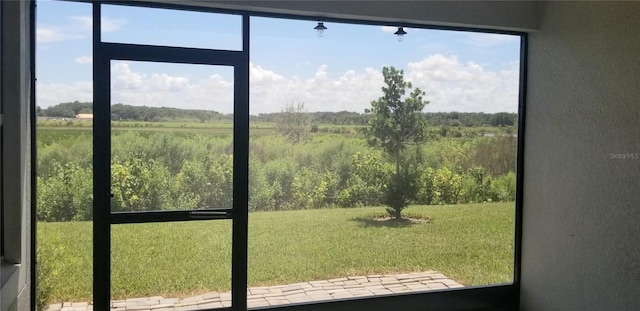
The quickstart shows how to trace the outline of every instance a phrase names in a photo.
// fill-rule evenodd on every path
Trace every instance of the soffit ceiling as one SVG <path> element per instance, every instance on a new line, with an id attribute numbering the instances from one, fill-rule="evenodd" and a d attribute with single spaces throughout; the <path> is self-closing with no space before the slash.
<path id="1" fill-rule="evenodd" d="M 404 23 L 427 25 L 481 28 L 488 29 L 529 32 L 538 28 L 536 12 L 537 1 L 355 1 L 351 0 L 335 1 L 235 1 L 201 0 L 135 0 L 142 2 L 159 2 L 211 8 L 228 9 L 256 12 L 297 15 L 321 19 L 326 18 L 356 19 L 367 21 L 384 22 L 390 25 L 400 25 Z"/>

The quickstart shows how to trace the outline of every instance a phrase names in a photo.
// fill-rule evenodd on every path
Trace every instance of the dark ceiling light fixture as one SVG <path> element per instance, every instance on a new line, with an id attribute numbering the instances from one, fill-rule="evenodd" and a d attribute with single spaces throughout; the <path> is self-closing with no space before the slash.
<path id="1" fill-rule="evenodd" d="M 323 37 L 324 33 L 327 28 L 327 27 L 324 26 L 323 22 L 318 22 L 317 26 L 313 28 L 317 31 L 318 38 L 319 37 Z"/>
<path id="2" fill-rule="evenodd" d="M 399 27 L 397 31 L 394 34 L 397 36 L 398 42 L 402 42 L 404 38 L 404 37 L 407 33 L 408 32 L 404 31 L 403 27 Z"/>

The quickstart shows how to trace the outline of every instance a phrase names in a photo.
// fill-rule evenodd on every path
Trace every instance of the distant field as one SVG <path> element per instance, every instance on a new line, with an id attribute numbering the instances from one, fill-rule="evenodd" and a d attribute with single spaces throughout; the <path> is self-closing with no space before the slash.
<path id="1" fill-rule="evenodd" d="M 231 135 L 233 127 L 233 123 L 228 121 L 210 122 L 206 123 L 186 121 L 182 122 L 173 121 L 163 122 L 135 121 L 112 121 L 111 126 L 114 131 L 130 130 L 145 131 L 165 131 L 178 132 L 199 133 L 208 134 L 216 136 L 224 136 Z M 93 124 L 91 121 L 59 120 L 39 120 L 37 126 L 39 130 L 87 130 L 91 129 Z M 358 131 L 365 126 L 353 125 L 317 124 L 317 130 L 313 133 L 317 135 L 330 134 L 338 134 L 349 137 L 365 137 Z M 453 130 L 458 131 L 462 136 L 466 133 L 473 133 L 476 135 L 483 135 L 488 134 L 492 135 L 510 133 L 515 130 L 510 127 L 499 127 L 483 126 L 481 127 L 451 127 L 446 130 L 450 131 Z M 250 136 L 259 136 L 276 134 L 276 124 L 269 122 L 250 122 Z M 431 126 L 429 130 L 438 132 L 442 128 L 436 126 Z"/>
<path id="2" fill-rule="evenodd" d="M 429 217 L 432 222 L 400 226 L 371 220 L 372 216 L 385 214 L 383 207 L 343 209 L 325 209 L 251 213 L 249 220 L 249 286 L 282 284 L 355 275 L 432 270 L 436 270 L 465 285 L 476 285 L 511 282 L 513 273 L 514 202 L 502 203 L 432 206 L 414 206 L 404 211 L 405 215 Z M 223 291 L 230 289 L 231 221 L 213 221 L 125 225 L 112 225 L 112 298 L 162 295 L 166 297 L 175 297 L 215 290 Z M 37 229 L 38 245 L 55 269 L 51 281 L 56 285 L 51 294 L 51 301 L 91 301 L 92 265 L 92 222 L 66 222 L 62 223 L 39 223 Z"/>
<path id="3" fill-rule="evenodd" d="M 208 134 L 216 136 L 225 136 L 232 135 L 233 123 L 228 121 L 213 122 L 209 123 L 189 122 L 157 122 L 135 121 L 113 121 L 111 124 L 113 131 L 131 130 L 142 131 L 160 131 L 183 132 Z M 93 123 L 90 121 L 39 120 L 37 124 L 38 130 L 91 130 Z M 318 126 L 316 134 L 340 134 L 350 136 L 360 136 L 357 129 L 363 126 L 322 124 Z M 276 134 L 276 127 L 275 123 L 261 122 L 250 122 L 250 132 L 251 136 L 260 136 L 272 134 Z"/>

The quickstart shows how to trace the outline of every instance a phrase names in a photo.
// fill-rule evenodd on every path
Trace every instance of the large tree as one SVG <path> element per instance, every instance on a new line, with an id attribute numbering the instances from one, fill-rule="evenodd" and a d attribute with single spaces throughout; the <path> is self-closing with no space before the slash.
<path id="1" fill-rule="evenodd" d="M 413 88 L 411 82 L 404 80 L 404 72 L 393 67 L 383 67 L 383 74 L 385 86 L 382 87 L 383 96 L 371 102 L 371 109 L 366 109 L 365 113 L 370 114 L 369 126 L 365 131 L 368 141 L 371 145 L 382 148 L 395 162 L 395 174 L 387 188 L 386 203 L 390 206 L 387 210 L 391 216 L 398 220 L 401 216 L 401 212 L 409 203 L 410 194 L 408 192 L 409 187 L 401 166 L 403 152 L 408 144 L 422 143 L 425 139 L 425 128 L 426 122 L 423 118 L 421 111 L 429 102 L 423 99 L 425 92 L 417 88 Z"/>

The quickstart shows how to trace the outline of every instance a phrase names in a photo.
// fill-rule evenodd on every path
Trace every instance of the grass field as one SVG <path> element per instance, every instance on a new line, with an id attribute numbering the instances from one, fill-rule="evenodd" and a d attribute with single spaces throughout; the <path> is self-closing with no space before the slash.
<path id="1" fill-rule="evenodd" d="M 511 282 L 513 273 L 514 203 L 494 203 L 447 206 L 414 206 L 404 211 L 405 215 L 429 217 L 429 223 L 409 224 L 374 221 L 375 215 L 384 215 L 384 208 L 329 209 L 250 213 L 249 218 L 249 286 L 282 284 L 355 275 L 432 270 L 436 270 L 465 285 L 476 285 Z M 213 290 L 229 290 L 231 262 L 231 221 L 212 220 L 196 222 L 114 225 L 112 229 L 112 298 L 119 298 L 162 295 L 166 297 L 181 297 Z M 90 222 L 68 222 L 64 223 L 38 223 L 38 245 L 54 268 L 50 281 L 54 285 L 50 301 L 87 301 L 91 300 L 92 266 L 92 227 Z"/>
<path id="2" fill-rule="evenodd" d="M 158 122 L 136 121 L 114 121 L 110 123 L 114 132 L 129 131 L 162 132 L 197 133 L 218 136 L 231 136 L 233 132 L 233 123 L 229 121 L 224 121 L 208 123 L 188 122 Z M 93 122 L 84 121 L 40 120 L 37 125 L 40 134 L 47 135 L 46 131 L 56 131 L 54 132 L 66 131 L 68 135 L 91 135 Z M 363 126 L 322 124 L 318 126 L 318 131 L 315 135 L 338 134 L 350 137 L 352 136 L 365 137 L 357 131 Z M 261 122 L 250 122 L 250 133 L 252 137 L 277 134 L 275 123 Z"/>

